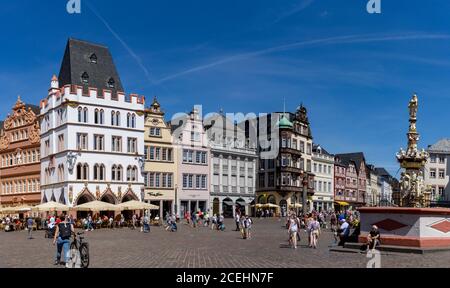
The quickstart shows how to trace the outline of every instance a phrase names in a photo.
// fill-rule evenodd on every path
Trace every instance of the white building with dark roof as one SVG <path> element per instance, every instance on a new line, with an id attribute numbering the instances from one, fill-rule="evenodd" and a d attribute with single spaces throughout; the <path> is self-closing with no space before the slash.
<path id="1" fill-rule="evenodd" d="M 70 39 L 67 45 L 59 77 L 53 76 L 47 97 L 41 101 L 41 182 L 42 203 L 53 200 L 72 206 L 98 200 L 115 204 L 129 200 L 142 200 L 142 193 L 144 182 L 142 171 L 143 167 L 144 131 L 144 97 L 133 94 L 127 96 L 122 92 L 122 86 L 108 48 L 86 42 Z"/>
<path id="2" fill-rule="evenodd" d="M 449 184 L 450 174 L 450 139 L 441 139 L 436 143 L 428 147 L 427 151 L 430 155 L 430 156 L 425 166 L 424 175 L 426 185 L 431 187 L 432 201 L 450 201 L 450 189 Z"/>
<path id="3" fill-rule="evenodd" d="M 314 145 L 313 149 L 312 158 L 312 173 L 315 175 L 314 180 L 314 187 L 315 193 L 312 197 L 314 210 L 319 211 L 327 211 L 335 209 L 333 204 L 334 200 L 334 161 L 335 163 L 334 155 L 332 155 L 319 145 Z"/>

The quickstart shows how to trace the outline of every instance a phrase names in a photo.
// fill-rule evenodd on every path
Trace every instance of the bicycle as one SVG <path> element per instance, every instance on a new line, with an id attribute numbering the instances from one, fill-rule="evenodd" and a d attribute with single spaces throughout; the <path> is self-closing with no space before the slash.
<path id="1" fill-rule="evenodd" d="M 83 232 L 78 232 L 77 234 L 73 233 L 73 240 L 70 246 L 70 250 L 72 254 L 71 257 L 73 263 L 76 264 L 79 256 L 81 261 L 80 260 L 81 268 L 88 268 L 89 266 L 89 246 L 87 242 L 83 242 L 84 237 L 80 237 L 85 233 Z"/>

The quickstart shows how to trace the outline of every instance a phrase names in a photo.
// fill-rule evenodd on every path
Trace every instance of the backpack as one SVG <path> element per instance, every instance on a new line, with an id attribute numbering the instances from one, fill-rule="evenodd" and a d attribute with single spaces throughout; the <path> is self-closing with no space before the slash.
<path id="1" fill-rule="evenodd" d="M 59 229 L 59 236 L 64 240 L 70 239 L 70 238 L 72 234 L 71 225 L 67 223 L 61 223 L 58 225 Z"/>

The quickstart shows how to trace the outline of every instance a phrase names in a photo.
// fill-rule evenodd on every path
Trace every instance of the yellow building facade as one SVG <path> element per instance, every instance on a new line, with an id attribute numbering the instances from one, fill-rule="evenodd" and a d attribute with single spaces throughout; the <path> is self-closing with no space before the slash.
<path id="1" fill-rule="evenodd" d="M 152 217 L 158 216 L 162 219 L 167 213 L 171 214 L 173 212 L 176 198 L 177 181 L 176 160 L 177 154 L 172 143 L 172 137 L 170 124 L 165 122 L 164 114 L 159 103 L 155 97 L 152 104 L 145 112 L 145 135 L 144 139 L 145 143 L 144 155 L 145 161 L 144 177 L 145 187 L 145 194 L 144 201 L 155 205 L 159 206 L 159 210 L 152 211 Z"/>

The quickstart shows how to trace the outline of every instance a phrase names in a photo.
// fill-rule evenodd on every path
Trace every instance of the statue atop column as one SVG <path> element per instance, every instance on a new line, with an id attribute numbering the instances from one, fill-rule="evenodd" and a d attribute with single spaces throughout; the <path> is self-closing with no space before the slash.
<path id="1" fill-rule="evenodd" d="M 406 151 L 401 148 L 396 157 L 403 171 L 400 181 L 400 206 L 405 207 L 412 207 L 421 208 L 429 206 L 430 192 L 428 188 L 424 184 L 423 170 L 429 156 L 429 154 L 423 149 L 419 151 L 418 147 L 418 143 L 420 136 L 417 130 L 418 97 L 415 93 L 408 105 L 410 117 L 409 120 L 410 124 L 408 134 L 407 132 L 408 146 Z"/>

